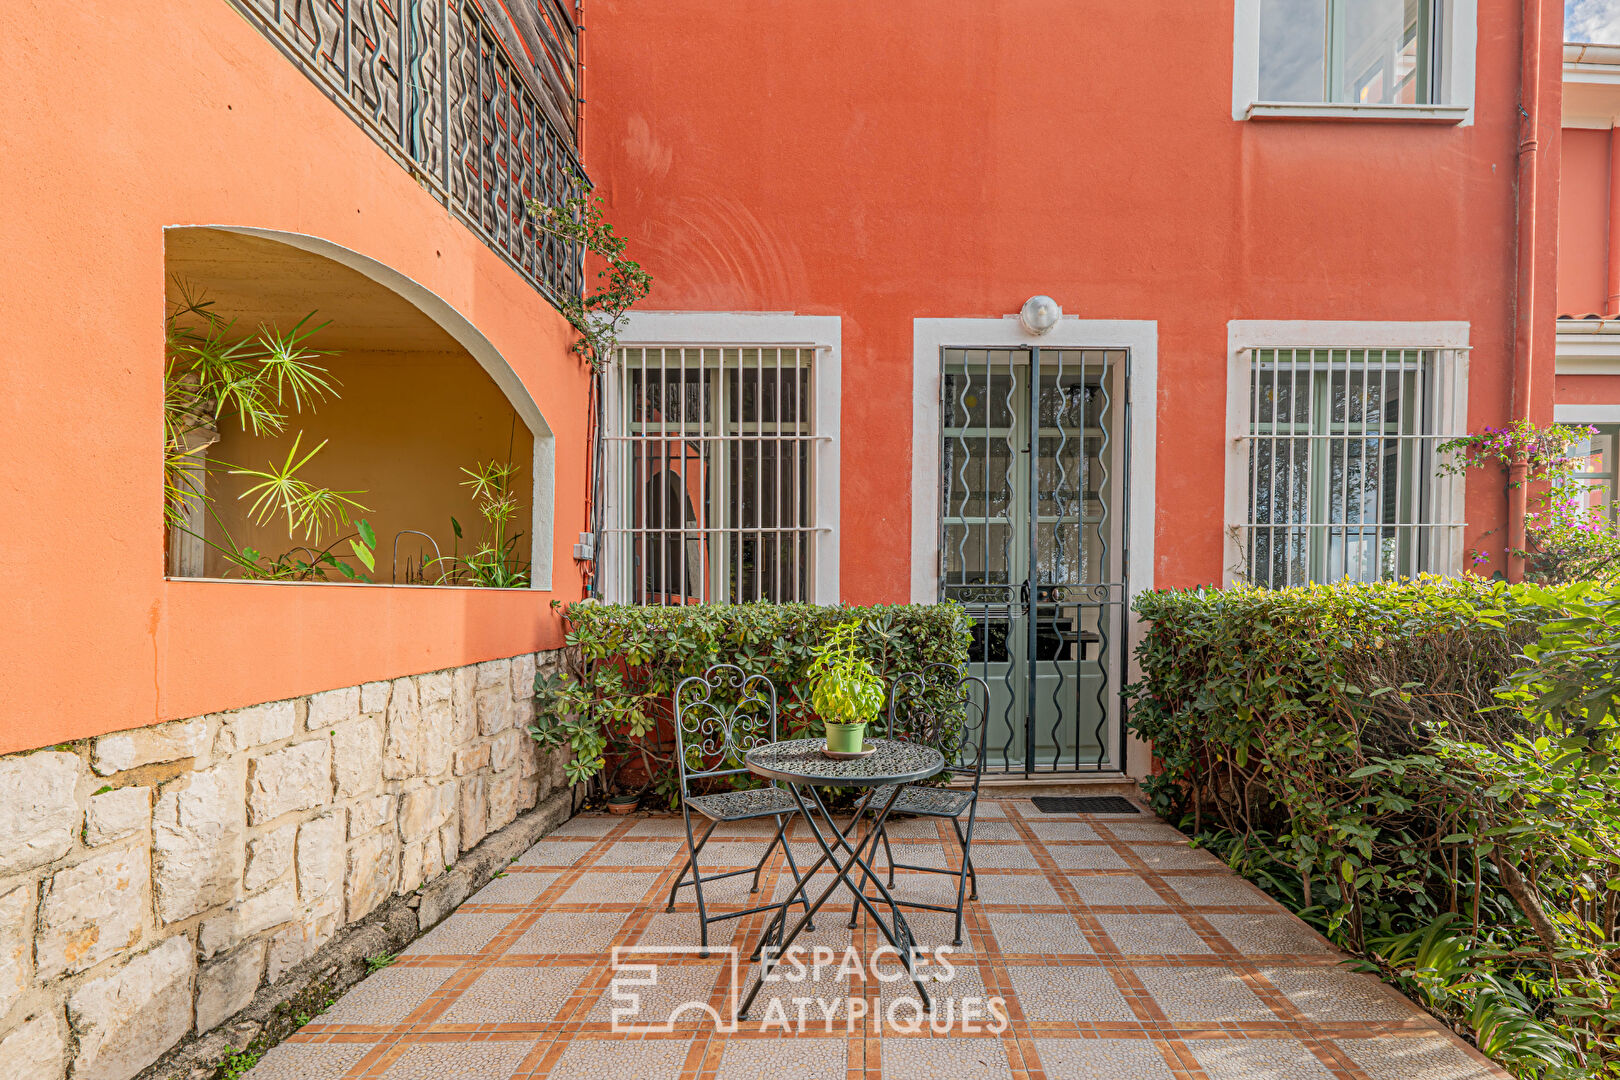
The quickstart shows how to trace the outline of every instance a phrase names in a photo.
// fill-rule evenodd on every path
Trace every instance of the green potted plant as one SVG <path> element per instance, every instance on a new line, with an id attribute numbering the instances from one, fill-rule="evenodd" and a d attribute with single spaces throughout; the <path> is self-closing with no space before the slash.
<path id="1" fill-rule="evenodd" d="M 856 754 L 861 753 L 866 725 L 875 719 L 883 704 L 884 685 L 873 665 L 861 655 L 857 643 L 860 623 L 851 621 L 833 627 L 822 644 L 813 650 L 814 658 L 809 668 L 812 705 L 825 724 L 827 751 L 831 754 Z"/>

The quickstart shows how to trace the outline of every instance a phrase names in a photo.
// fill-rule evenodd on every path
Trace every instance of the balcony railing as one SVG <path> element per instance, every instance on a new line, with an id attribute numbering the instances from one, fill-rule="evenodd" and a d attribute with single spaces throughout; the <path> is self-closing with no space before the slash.
<path id="1" fill-rule="evenodd" d="M 524 207 L 530 197 L 556 206 L 586 180 L 574 150 L 576 29 L 556 0 L 539 0 L 520 26 L 511 20 L 497 25 L 477 0 L 229 0 L 425 187 L 554 303 L 581 292 L 583 273 L 579 248 L 536 230 Z M 539 52 L 526 66 L 514 62 L 502 36 L 524 53 Z"/>

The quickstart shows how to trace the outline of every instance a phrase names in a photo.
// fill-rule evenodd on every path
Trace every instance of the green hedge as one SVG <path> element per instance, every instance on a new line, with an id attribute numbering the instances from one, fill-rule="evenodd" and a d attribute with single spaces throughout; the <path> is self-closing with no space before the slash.
<path id="1" fill-rule="evenodd" d="M 1135 602 L 1146 623 L 1129 721 L 1153 745 L 1161 770 L 1145 784 L 1156 807 L 1395 983 L 1468 1035 L 1518 1076 L 1620 1076 L 1615 957 L 1620 951 L 1620 592 L 1588 583 L 1554 588 L 1433 578 L 1384 584 L 1151 593 Z"/>
<path id="2" fill-rule="evenodd" d="M 530 733 L 547 745 L 570 744 L 575 754 L 568 773 L 575 784 L 601 775 L 606 788 L 649 785 L 661 798 L 672 800 L 675 786 L 670 731 L 670 697 L 677 682 L 719 663 L 735 664 L 750 674 L 768 674 L 777 688 L 782 737 L 822 735 L 821 722 L 810 706 L 806 670 L 829 627 L 854 619 L 860 623 L 862 648 L 887 684 L 904 671 L 919 671 L 931 663 L 966 664 L 970 621 L 958 605 L 834 607 L 769 603 L 651 607 L 584 602 L 567 608 L 568 643 L 576 648 L 565 672 L 537 678 L 537 723 Z"/>

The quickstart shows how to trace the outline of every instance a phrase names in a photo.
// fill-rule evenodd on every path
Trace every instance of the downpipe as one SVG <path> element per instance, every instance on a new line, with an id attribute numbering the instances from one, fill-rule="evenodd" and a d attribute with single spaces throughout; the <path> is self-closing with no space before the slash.
<path id="1" fill-rule="evenodd" d="M 1541 49 L 1543 31 L 1542 0 L 1523 0 L 1520 126 L 1517 167 L 1517 293 L 1515 307 L 1515 335 L 1510 404 L 1511 420 L 1531 420 L 1532 351 L 1537 313 L 1536 267 Z M 1521 453 L 1510 464 L 1507 496 L 1506 553 L 1507 578 L 1511 582 L 1524 581 L 1528 506 L 1527 463 Z"/>

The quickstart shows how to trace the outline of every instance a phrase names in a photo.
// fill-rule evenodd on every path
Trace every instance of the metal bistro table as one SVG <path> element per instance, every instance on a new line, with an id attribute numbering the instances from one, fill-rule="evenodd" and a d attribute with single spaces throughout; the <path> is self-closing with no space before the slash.
<path id="1" fill-rule="evenodd" d="M 841 883 L 846 883 L 902 960 L 926 1010 L 931 1010 L 931 1000 L 914 967 L 912 931 L 882 878 L 867 862 L 881 826 L 907 783 L 935 776 L 946 767 L 942 753 L 933 747 L 887 739 L 866 740 L 876 751 L 863 758 L 838 761 L 825 756 L 821 738 L 774 742 L 757 747 L 744 755 L 748 771 L 764 777 L 785 782 L 825 853 L 806 872 L 765 929 L 749 960 L 759 959 L 766 944 L 774 945 L 776 959 L 791 945 Z M 864 837 L 854 838 L 862 814 L 852 815 L 847 834 L 839 831 L 817 787 L 878 787 L 893 784 L 893 791 Z M 819 868 L 830 861 L 837 872 L 833 880 L 784 937 L 783 931 L 789 908 L 806 888 Z M 773 964 L 773 957 L 765 957 L 760 974 L 739 1009 L 738 1019 L 745 1019 Z M 891 926 L 864 892 L 864 879 L 872 880 L 891 912 Z M 824 835 L 810 809 L 818 810 L 830 836 Z M 863 878 L 858 882 L 851 876 L 858 870 Z M 838 849 L 846 854 L 841 862 Z"/>

